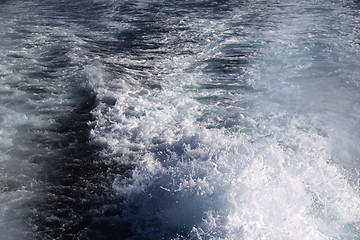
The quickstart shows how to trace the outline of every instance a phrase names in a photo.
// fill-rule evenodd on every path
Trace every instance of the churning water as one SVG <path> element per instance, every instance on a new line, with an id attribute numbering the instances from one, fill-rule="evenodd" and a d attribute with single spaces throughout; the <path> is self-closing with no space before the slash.
<path id="1" fill-rule="evenodd" d="M 78 0 L 1 0 L 0 7 L 0 239 L 154 239 L 193 240 L 223 239 L 232 240 L 360 240 L 360 197 L 359 193 L 360 161 L 360 2 L 353 0 L 272 0 L 268 1 L 252 0 L 207 1 L 203 0 Z"/>

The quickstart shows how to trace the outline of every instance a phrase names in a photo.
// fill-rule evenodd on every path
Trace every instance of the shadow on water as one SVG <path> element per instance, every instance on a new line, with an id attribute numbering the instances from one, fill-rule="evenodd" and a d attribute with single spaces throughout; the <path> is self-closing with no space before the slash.
<path id="1" fill-rule="evenodd" d="M 93 107 L 95 103 L 95 96 L 92 94 L 83 90 L 77 90 L 75 95 L 80 96 L 73 111 L 69 115 L 61 116 L 56 119 L 58 126 L 53 132 L 57 137 L 54 139 L 41 139 L 43 147 L 48 149 L 48 154 L 32 161 L 42 162 L 43 168 L 40 179 L 45 183 L 42 192 L 34 204 L 34 212 L 32 219 L 35 232 L 33 237 L 37 239 L 75 239 L 79 238 L 79 232 L 86 227 L 97 212 L 95 209 L 106 201 L 104 197 L 107 187 L 105 183 L 106 174 L 108 167 L 106 163 L 97 160 L 96 153 L 100 148 L 89 143 L 89 129 L 87 124 L 91 119 L 90 111 Z"/>
<path id="2" fill-rule="evenodd" d="M 36 107 L 35 111 L 46 119 L 53 123 L 48 128 L 40 130 L 34 129 L 32 140 L 35 147 L 42 150 L 37 154 L 29 157 L 31 162 L 39 165 L 42 169 L 38 175 L 38 180 L 40 184 L 37 196 L 31 205 L 32 211 L 30 218 L 32 231 L 29 235 L 29 239 L 89 239 L 81 233 L 92 221 L 93 217 L 114 214 L 111 207 L 105 207 L 111 200 L 106 196 L 112 176 L 113 164 L 99 159 L 97 155 L 101 147 L 90 143 L 89 136 L 91 128 L 88 123 L 94 120 L 91 111 L 96 106 L 96 94 L 90 89 L 81 86 L 81 81 L 72 78 L 73 72 L 71 62 L 67 56 L 68 48 L 54 44 L 44 49 L 38 63 L 42 67 L 38 70 L 29 70 L 26 74 L 27 82 L 22 82 L 14 87 L 26 92 L 33 101 Z M 54 104 L 43 104 L 48 101 Z"/>

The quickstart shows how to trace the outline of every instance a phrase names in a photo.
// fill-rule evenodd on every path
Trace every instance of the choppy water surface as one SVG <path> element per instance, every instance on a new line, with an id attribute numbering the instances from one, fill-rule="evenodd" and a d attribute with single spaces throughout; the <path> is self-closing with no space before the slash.
<path id="1" fill-rule="evenodd" d="M 360 4 L 356 1 L 291 1 L 142 1 L 98 0 L 22 1 L 0 1 L 0 230 L 3 239 L 242 239 L 274 239 L 358 240 L 360 235 L 360 204 L 359 185 L 360 153 Z"/>

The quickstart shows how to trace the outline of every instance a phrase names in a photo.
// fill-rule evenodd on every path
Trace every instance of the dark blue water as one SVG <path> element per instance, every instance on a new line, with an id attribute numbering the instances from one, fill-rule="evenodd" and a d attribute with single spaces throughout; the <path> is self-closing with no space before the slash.
<path id="1" fill-rule="evenodd" d="M 359 193 L 360 145 L 360 6 L 358 1 L 344 0 L 318 1 L 158 1 L 78 0 L 0 1 L 0 239 L 188 239 L 339 240 L 360 239 L 360 197 Z"/>

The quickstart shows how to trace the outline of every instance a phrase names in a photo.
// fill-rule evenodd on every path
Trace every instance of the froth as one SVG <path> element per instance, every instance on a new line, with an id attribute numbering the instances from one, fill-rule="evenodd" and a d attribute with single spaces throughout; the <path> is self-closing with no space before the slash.
<path id="1" fill-rule="evenodd" d="M 188 21 L 187 26 L 198 39 L 206 40 L 199 44 L 190 44 L 180 49 L 192 50 L 193 55 L 179 56 L 162 47 L 163 57 L 154 54 L 157 50 L 142 52 L 144 59 L 129 55 L 111 56 L 98 63 L 84 67 L 84 75 L 97 97 L 97 105 L 92 112 L 95 118 L 91 135 L 92 140 L 104 147 L 101 156 L 104 161 L 113 161 L 122 169 L 112 184 L 115 198 L 119 200 L 119 214 L 115 217 L 102 217 L 99 221 L 107 219 L 123 230 L 123 236 L 148 239 L 356 239 L 359 232 L 358 228 L 360 199 L 354 181 L 358 173 L 348 174 L 351 167 L 358 169 L 357 163 L 351 162 L 359 155 L 352 145 L 357 143 L 355 135 L 349 128 L 344 128 L 344 108 L 357 101 L 352 89 L 343 85 L 343 80 L 355 81 L 347 67 L 355 62 L 331 67 L 338 70 L 328 73 L 330 60 L 345 57 L 332 51 L 337 45 L 332 45 L 330 40 L 321 45 L 322 33 L 329 25 L 327 19 L 324 23 L 314 11 L 296 3 L 282 6 L 275 4 L 268 7 L 261 5 L 263 12 L 279 13 L 269 25 L 262 18 L 252 21 L 245 11 L 239 10 L 222 20 L 202 21 L 198 19 Z M 350 128 L 354 130 L 360 120 L 355 110 L 351 115 Z M 115 75 L 107 74 L 105 65 L 119 68 Z M 164 45 L 173 43 L 174 36 L 170 34 L 166 38 L 162 38 Z M 340 93 L 334 96 L 328 91 L 338 88 Z M 288 19 L 280 12 L 287 10 L 291 14 Z M 347 167 L 342 159 L 349 159 Z M 260 30 L 247 26 L 256 25 Z M 261 39 L 255 43 L 254 36 Z M 146 58 L 153 59 L 150 65 Z M 303 35 L 310 29 L 309 35 Z M 314 44 L 310 39 L 317 39 Z"/>
<path id="2" fill-rule="evenodd" d="M 346 225 L 356 224 L 359 218 L 358 208 L 360 201 L 357 194 L 339 170 L 331 164 L 328 137 L 320 134 L 318 126 L 309 129 L 307 117 L 294 119 L 285 112 L 272 115 L 270 119 L 243 117 L 245 123 L 251 122 L 258 127 L 257 132 L 231 134 L 224 128 L 208 128 L 198 118 L 207 107 L 194 100 L 189 92 L 174 92 L 169 90 L 148 94 L 138 94 L 138 89 L 124 88 L 122 94 L 116 95 L 116 104 L 110 108 L 99 105 L 93 114 L 106 114 L 97 120 L 96 125 L 92 133 L 93 139 L 107 145 L 102 157 L 114 159 L 121 164 L 128 165 L 128 170 L 114 181 L 113 187 L 120 199 L 124 199 L 121 205 L 121 222 L 129 224 L 132 232 L 138 236 L 151 238 L 158 237 L 174 237 L 175 232 L 179 234 L 178 239 L 191 238 L 233 239 L 240 237 L 244 239 L 297 239 L 301 236 L 305 239 L 328 239 L 334 237 L 355 236 L 356 232 L 346 233 Z"/>

